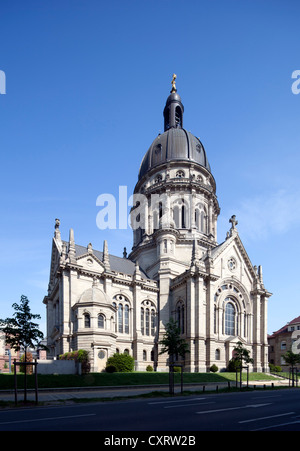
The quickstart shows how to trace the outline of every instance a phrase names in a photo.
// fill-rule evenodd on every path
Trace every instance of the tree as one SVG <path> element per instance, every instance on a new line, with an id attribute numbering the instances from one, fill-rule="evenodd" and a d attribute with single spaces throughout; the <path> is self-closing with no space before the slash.
<path id="1" fill-rule="evenodd" d="M 166 325 L 166 330 L 164 335 L 162 339 L 159 343 L 162 347 L 162 348 L 159 354 L 168 353 L 169 355 L 169 390 L 170 394 L 174 394 L 174 377 L 173 373 L 174 367 L 173 367 L 175 359 L 179 356 L 184 357 L 187 352 L 189 352 L 188 345 L 185 340 L 181 337 L 180 332 L 180 328 L 175 320 L 171 317 L 169 321 Z"/>
<path id="2" fill-rule="evenodd" d="M 21 298 L 20 304 L 15 303 L 11 306 L 15 309 L 14 317 L 12 318 L 0 319 L 0 329 L 5 333 L 6 339 L 6 343 L 10 345 L 14 349 L 18 351 L 22 348 L 25 353 L 25 362 L 26 360 L 26 355 L 28 347 L 36 347 L 43 338 L 43 333 L 38 328 L 38 324 L 31 321 L 34 319 L 41 319 L 40 315 L 36 314 L 32 314 L 29 305 L 29 301 L 26 296 L 22 295 Z M 47 349 L 45 345 L 40 345 L 42 348 Z"/>
<path id="3" fill-rule="evenodd" d="M 170 363 L 174 363 L 175 358 L 179 355 L 179 356 L 184 357 L 187 352 L 189 352 L 188 345 L 185 340 L 181 337 L 180 332 L 180 328 L 177 323 L 172 317 L 166 325 L 166 330 L 162 340 L 158 343 L 163 346 L 160 352 L 160 355 L 167 352 L 169 355 Z"/>
<path id="4" fill-rule="evenodd" d="M 287 351 L 285 355 L 283 355 L 283 357 L 286 363 L 292 366 L 292 370 L 297 363 L 300 363 L 300 354 L 296 354 L 291 351 Z"/>
<path id="5" fill-rule="evenodd" d="M 300 354 L 293 353 L 290 349 L 290 351 L 287 351 L 285 355 L 283 355 L 285 362 L 291 366 L 292 378 L 292 384 L 294 387 L 294 369 L 297 364 L 300 363 Z"/>
<path id="6" fill-rule="evenodd" d="M 234 349 L 235 354 L 234 359 L 239 362 L 239 366 L 241 367 L 243 366 L 243 362 L 247 364 L 250 363 L 252 363 L 253 365 L 254 361 L 253 358 L 250 357 L 250 351 L 243 347 L 243 344 L 239 341 Z"/>
<path id="7" fill-rule="evenodd" d="M 15 303 L 11 306 L 14 308 L 15 312 L 12 318 L 0 319 L 0 329 L 5 333 L 6 343 L 9 344 L 16 352 L 23 348 L 25 355 L 24 362 L 27 362 L 27 352 L 28 348 L 35 347 L 39 344 L 40 348 L 47 349 L 47 347 L 39 343 L 43 338 L 43 333 L 38 329 L 38 324 L 31 320 L 42 318 L 37 314 L 32 314 L 29 305 L 29 301 L 26 296 L 22 295 L 21 298 L 20 304 Z M 26 401 L 26 375 L 27 371 L 25 369 L 25 389 L 24 393 Z"/>

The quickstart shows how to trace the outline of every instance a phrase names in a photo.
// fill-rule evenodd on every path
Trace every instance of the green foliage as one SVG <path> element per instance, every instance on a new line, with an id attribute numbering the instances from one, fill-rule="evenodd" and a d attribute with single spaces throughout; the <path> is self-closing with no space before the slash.
<path id="1" fill-rule="evenodd" d="M 90 372 L 90 366 L 89 355 L 88 351 L 81 349 L 80 350 L 69 352 L 67 352 L 59 356 L 60 361 L 61 360 L 74 360 L 81 363 L 81 366 L 82 374 L 86 374 Z"/>
<path id="2" fill-rule="evenodd" d="M 210 367 L 210 371 L 214 373 L 218 371 L 218 367 L 214 364 Z"/>
<path id="3" fill-rule="evenodd" d="M 277 366 L 271 363 L 269 363 L 269 366 L 270 372 L 278 372 L 276 373 L 282 372 L 282 368 L 281 366 Z"/>
<path id="4" fill-rule="evenodd" d="M 14 308 L 15 312 L 12 318 L 0 319 L 0 329 L 5 333 L 6 339 L 6 343 L 10 345 L 14 350 L 19 351 L 22 347 L 26 354 L 28 347 L 36 347 L 38 344 L 42 349 L 47 349 L 45 346 L 40 344 L 40 341 L 43 340 L 43 333 L 38 329 L 38 324 L 32 321 L 34 319 L 41 319 L 40 315 L 36 314 L 32 314 L 29 305 L 29 301 L 26 296 L 22 295 L 21 298 L 20 304 L 15 303 L 11 306 Z"/>
<path id="5" fill-rule="evenodd" d="M 291 365 L 292 368 L 299 363 L 300 363 L 300 354 L 296 354 L 291 351 L 287 351 L 285 355 L 283 355 L 283 357 L 286 363 L 290 365 Z"/>
<path id="6" fill-rule="evenodd" d="M 117 372 L 117 369 L 115 365 L 109 364 L 111 365 L 107 365 L 105 370 L 106 370 L 107 373 L 112 373 Z"/>
<path id="7" fill-rule="evenodd" d="M 239 364 L 248 363 L 254 363 L 254 361 L 250 356 L 250 351 L 243 347 L 243 344 L 239 341 L 234 349 L 235 354 L 234 359 L 238 360 L 241 363 Z"/>
<path id="8" fill-rule="evenodd" d="M 45 388 L 65 387 L 118 386 L 147 385 L 158 384 L 156 385 L 168 384 L 169 378 L 169 372 L 143 372 L 121 373 L 116 372 L 112 374 L 105 372 L 91 373 L 84 375 L 68 375 L 38 374 L 38 389 Z M 228 380 L 235 382 L 236 378 L 236 373 L 221 372 L 215 373 L 206 372 L 204 373 L 190 373 L 184 372 L 183 376 L 185 384 L 194 383 L 209 383 L 214 382 L 227 384 Z M 7 389 L 13 390 L 14 386 L 14 374 L 4 373 L 0 373 L 0 386 L 2 390 Z M 259 381 L 257 380 L 271 382 L 277 379 L 268 373 L 253 373 L 249 372 L 249 381 Z M 28 388 L 35 388 L 35 375 L 27 375 L 28 384 Z M 17 373 L 17 387 L 23 387 L 24 375 Z M 181 373 L 174 373 L 174 378 L 176 383 L 180 383 Z M 244 371 L 241 378 L 245 381 L 247 380 L 247 375 Z"/>
<path id="9" fill-rule="evenodd" d="M 235 372 L 240 369 L 241 363 L 240 361 L 234 358 L 232 358 L 229 362 L 227 367 L 227 371 L 230 372 Z"/>
<path id="10" fill-rule="evenodd" d="M 107 366 L 112 365 L 116 366 L 117 372 L 132 372 L 134 369 L 134 361 L 133 357 L 128 354 L 123 354 L 115 353 L 113 356 L 108 358 L 107 362 Z"/>
<path id="11" fill-rule="evenodd" d="M 166 326 L 166 331 L 162 339 L 159 343 L 162 347 L 160 354 L 168 353 L 170 357 L 170 361 L 175 361 L 173 360 L 179 356 L 184 357 L 187 352 L 189 352 L 188 345 L 185 340 L 181 338 L 180 329 L 176 321 L 171 317 Z"/>
<path id="12" fill-rule="evenodd" d="M 24 364 L 19 366 L 19 371 L 23 373 L 25 373 L 25 366 L 26 366 L 26 374 L 32 374 L 33 372 L 33 366 L 31 365 L 25 365 Z M 26 355 L 26 362 L 31 362 L 33 361 L 33 357 L 31 352 L 27 352 Z M 25 362 L 25 354 L 23 354 L 20 359 L 21 362 Z"/>
<path id="13" fill-rule="evenodd" d="M 151 372 L 155 371 L 154 370 L 152 366 L 150 365 L 149 364 L 146 368 L 146 371 Z"/>

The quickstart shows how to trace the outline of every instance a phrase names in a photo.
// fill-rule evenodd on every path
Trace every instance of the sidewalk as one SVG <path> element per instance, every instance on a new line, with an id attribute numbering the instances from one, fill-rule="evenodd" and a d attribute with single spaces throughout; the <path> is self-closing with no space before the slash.
<path id="1" fill-rule="evenodd" d="M 154 392 L 169 392 L 169 385 L 147 385 L 143 386 L 127 386 L 105 387 L 78 387 L 68 388 L 38 389 L 38 402 L 48 402 L 63 401 L 75 399 L 80 399 L 124 397 L 136 396 Z M 183 391 L 210 391 L 228 387 L 228 383 L 202 383 L 200 384 L 184 384 Z M 276 380 L 272 381 L 251 381 L 249 387 L 266 385 L 266 387 L 277 386 L 289 386 L 289 380 Z M 0 390 L 0 401 L 15 401 L 15 394 L 14 390 Z M 35 390 L 27 389 L 27 401 L 35 401 Z M 24 398 L 23 390 L 18 389 L 17 396 L 18 402 L 22 402 Z M 175 384 L 175 393 L 180 395 L 181 389 L 180 384 Z M 235 386 L 235 382 L 231 381 L 230 385 L 233 389 Z M 245 381 L 243 385 L 245 388 Z"/>

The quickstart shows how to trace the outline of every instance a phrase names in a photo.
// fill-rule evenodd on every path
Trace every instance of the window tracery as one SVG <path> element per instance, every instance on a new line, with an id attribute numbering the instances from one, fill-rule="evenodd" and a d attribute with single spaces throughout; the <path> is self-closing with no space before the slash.
<path id="1" fill-rule="evenodd" d="M 178 326 L 180 329 L 180 333 L 183 334 L 185 333 L 185 308 L 184 301 L 181 300 L 177 303 L 176 308 L 176 319 Z"/>
<path id="2" fill-rule="evenodd" d="M 176 173 L 176 178 L 184 178 L 185 176 L 185 172 L 182 170 L 178 170 Z"/>
<path id="3" fill-rule="evenodd" d="M 142 302 L 141 309 L 141 314 L 140 318 L 141 324 L 141 331 L 142 335 L 151 336 L 149 335 L 154 336 L 156 332 L 156 309 L 154 305 L 151 301 L 147 300 L 146 300 Z"/>
<path id="4" fill-rule="evenodd" d="M 115 322 L 116 326 L 115 327 L 115 331 L 121 333 L 129 334 L 129 329 L 130 329 L 129 325 L 130 321 L 130 307 L 128 299 L 123 295 L 120 294 L 113 297 L 114 300 L 113 305 L 116 310 L 117 310 L 116 315 Z"/>

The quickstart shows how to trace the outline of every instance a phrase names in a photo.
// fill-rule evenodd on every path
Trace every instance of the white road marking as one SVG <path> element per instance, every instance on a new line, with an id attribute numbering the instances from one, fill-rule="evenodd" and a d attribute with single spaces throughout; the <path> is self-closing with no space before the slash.
<path id="1" fill-rule="evenodd" d="M 296 413 L 294 412 L 287 412 L 289 413 L 278 414 L 276 415 L 263 417 L 252 419 L 247 420 L 239 421 L 239 423 L 245 423 L 257 421 L 268 419 L 274 418 L 282 416 L 291 415 Z"/>
<path id="2" fill-rule="evenodd" d="M 198 401 L 208 399 L 206 398 L 197 398 L 190 400 L 191 399 L 182 400 L 182 399 L 166 401 L 149 402 L 148 404 L 151 405 L 159 404 L 174 403 L 183 402 Z"/>
<path id="3" fill-rule="evenodd" d="M 21 423 L 31 422 L 40 421 L 56 420 L 61 419 L 74 418 L 83 417 L 94 416 L 97 414 L 84 414 L 82 415 L 63 416 L 59 417 L 50 417 L 34 419 L 18 420 L 14 421 L 0 422 L 0 425 L 8 424 Z"/>
<path id="4" fill-rule="evenodd" d="M 272 404 L 270 403 L 266 403 L 268 404 L 257 404 L 242 406 L 237 407 L 220 409 L 212 410 L 197 412 L 196 413 L 196 414 L 200 414 L 213 413 L 226 411 L 242 409 L 249 408 L 256 408 L 261 407 Z"/>
<path id="5" fill-rule="evenodd" d="M 170 408 L 186 407 L 193 406 L 199 406 L 199 403 L 192 403 L 192 404 L 176 405 L 168 406 L 164 406 L 165 409 Z M 201 405 L 213 404 L 217 403 L 212 401 L 213 402 L 209 402 L 201 403 Z"/>
<path id="6" fill-rule="evenodd" d="M 293 421 L 285 423 L 277 424 L 271 426 L 261 427 L 263 428 L 254 429 L 251 431 L 256 431 L 269 429 L 276 428 L 284 426 L 286 426 L 294 424 L 298 424 L 300 423 L 299 419 L 298 421 Z"/>

